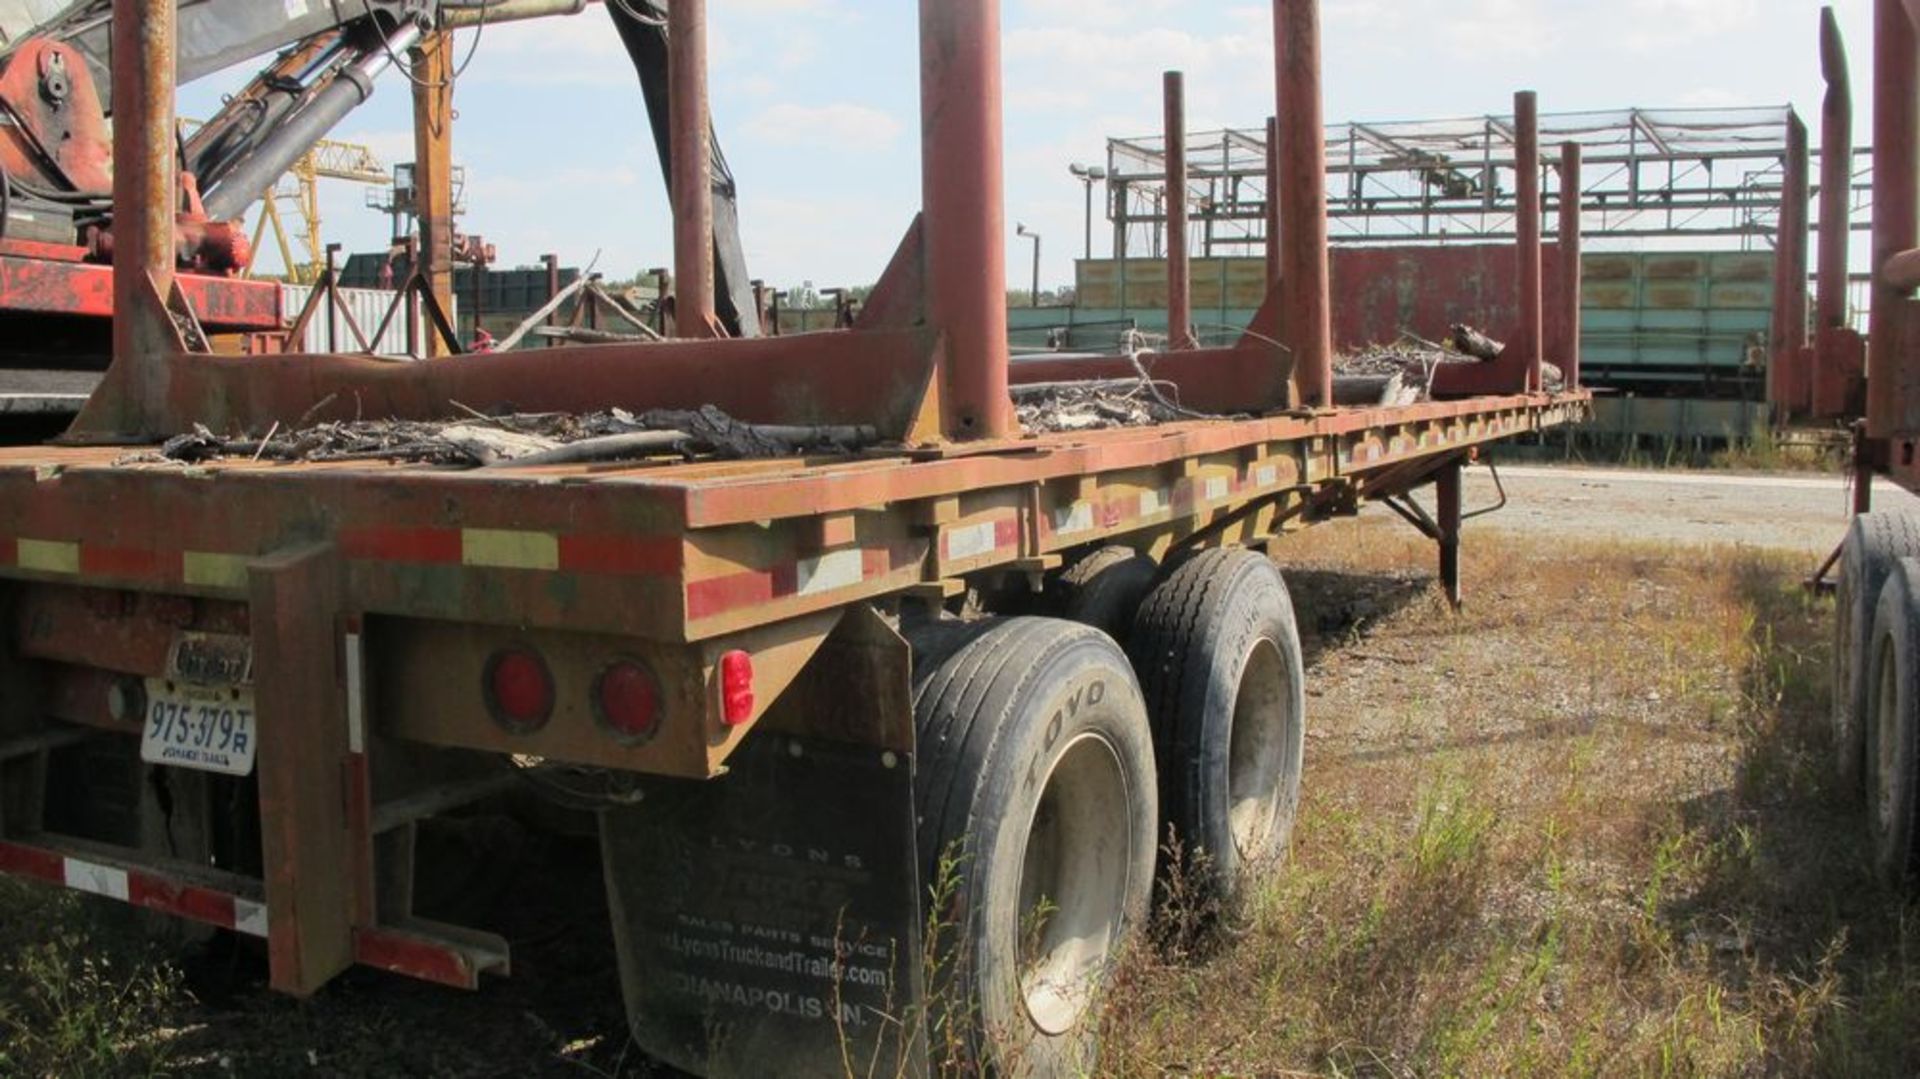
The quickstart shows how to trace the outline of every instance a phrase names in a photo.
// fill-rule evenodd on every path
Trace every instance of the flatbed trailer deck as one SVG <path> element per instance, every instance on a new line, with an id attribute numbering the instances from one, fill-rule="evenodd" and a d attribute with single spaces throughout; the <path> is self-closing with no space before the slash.
<path id="1" fill-rule="evenodd" d="M 1465 397 L 1389 408 L 1335 408 L 1329 354 L 1316 4 L 1276 0 L 1283 124 L 1284 273 L 1255 328 L 1237 348 L 1008 363 L 999 196 L 997 6 L 989 0 L 923 0 L 926 204 L 853 331 L 768 340 L 715 340 L 705 140 L 675 138 L 678 341 L 394 363 L 362 356 L 221 357 L 191 348 L 163 234 L 169 190 L 171 0 L 116 0 L 116 359 L 63 444 L 0 451 L 0 869 L 265 940 L 274 988 L 310 994 L 356 962 L 469 989 L 512 966 L 504 939 L 416 908 L 422 832 L 570 779 L 594 815 L 633 1036 L 652 1055 L 709 1074 L 841 1075 L 877 1060 L 887 1071 L 1062 1075 L 1085 1070 L 1094 995 L 1110 958 L 1146 914 L 1167 829 L 1187 840 L 1187 868 L 1225 900 L 1286 852 L 1304 752 L 1304 669 L 1291 605 L 1270 542 L 1287 531 L 1388 499 L 1436 543 L 1445 590 L 1458 602 L 1462 467 L 1491 444 L 1587 416 L 1574 356 L 1559 354 L 1570 390 L 1541 392 L 1543 353 L 1574 338 L 1577 288 L 1556 300 L 1551 328 L 1539 289 L 1540 223 L 1520 230 L 1525 345 L 1465 376 Z M 647 458 L 593 465 L 456 469 L 374 461 L 155 460 L 154 442 L 198 424 L 260 437 L 315 421 L 709 405 L 751 424 L 862 424 L 878 437 L 857 454 L 766 460 Z M 1203 419 L 1031 437 L 1013 426 L 1009 385 L 1128 377 L 1141 366 Z M 699 2 L 671 5 L 676 133 L 706 132 Z M 444 115 L 446 85 L 420 81 L 423 116 Z M 1530 94 L 1521 99 L 1521 140 L 1536 158 Z M 1539 203 L 1539 174 L 1521 170 L 1521 203 Z M 1433 484 L 1433 514 L 1403 499 Z"/>

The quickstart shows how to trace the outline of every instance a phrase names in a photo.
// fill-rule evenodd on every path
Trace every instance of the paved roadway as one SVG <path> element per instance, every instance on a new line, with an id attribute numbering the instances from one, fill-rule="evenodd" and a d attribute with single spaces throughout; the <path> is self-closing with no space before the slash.
<path id="1" fill-rule="evenodd" d="M 1515 465 L 1498 469 L 1511 501 L 1503 511 L 1468 523 L 1467 530 L 1492 529 L 1586 537 L 1629 538 L 1691 544 L 1781 547 L 1821 554 L 1831 551 L 1845 533 L 1851 495 L 1845 478 L 1812 473 L 1762 474 Z M 1498 498 L 1487 467 L 1471 467 L 1465 499 L 1468 511 L 1492 504 Z M 1875 508 L 1920 511 L 1920 499 L 1883 481 L 1875 486 Z"/>

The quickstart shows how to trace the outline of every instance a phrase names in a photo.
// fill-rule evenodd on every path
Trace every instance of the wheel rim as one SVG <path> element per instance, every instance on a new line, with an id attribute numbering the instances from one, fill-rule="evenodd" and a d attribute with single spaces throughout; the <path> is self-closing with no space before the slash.
<path id="1" fill-rule="evenodd" d="M 1888 635 L 1879 642 L 1876 664 L 1879 675 L 1873 699 L 1875 769 L 1872 784 L 1875 821 L 1880 835 L 1888 835 L 1894 830 L 1895 790 L 1900 722 L 1895 648 L 1893 638 Z"/>
<path id="2" fill-rule="evenodd" d="M 1124 922 L 1132 846 L 1129 784 L 1116 750 L 1104 736 L 1085 732 L 1070 742 L 1052 765 L 1029 827 L 1020 880 L 1018 932 L 1021 992 L 1033 1023 L 1051 1036 L 1071 1030 L 1088 1004 L 1098 976 Z"/>
<path id="3" fill-rule="evenodd" d="M 1230 832 L 1240 858 L 1252 859 L 1262 855 L 1273 834 L 1282 800 L 1284 779 L 1291 757 L 1287 703 L 1291 688 L 1283 655 L 1274 641 L 1264 638 L 1256 641 L 1247 658 L 1236 693 L 1229 745 L 1227 790 Z"/>

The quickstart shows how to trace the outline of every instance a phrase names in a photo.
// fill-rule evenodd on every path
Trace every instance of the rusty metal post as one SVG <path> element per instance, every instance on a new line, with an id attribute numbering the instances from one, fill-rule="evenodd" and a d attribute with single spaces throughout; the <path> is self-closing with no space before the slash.
<path id="1" fill-rule="evenodd" d="M 1188 248 L 1189 221 L 1187 199 L 1188 181 L 1183 74 L 1177 71 L 1167 71 L 1164 76 L 1164 116 L 1168 234 L 1167 257 L 1168 294 L 1168 340 L 1170 350 L 1186 350 L 1194 347 L 1191 301 L 1191 263 Z"/>
<path id="2" fill-rule="evenodd" d="M 174 146 L 176 9 L 172 0 L 114 0 L 112 38 L 114 69 L 111 96 L 113 110 L 114 310 L 112 333 L 115 364 L 126 368 L 125 387 L 133 391 L 132 412 L 143 417 L 155 415 L 164 403 L 167 357 L 152 351 L 136 320 L 156 316 L 147 300 L 155 295 L 165 304 L 173 289 L 175 264 L 174 233 L 177 182 Z"/>
<path id="3" fill-rule="evenodd" d="M 453 124 L 453 44 L 450 30 L 427 35 L 412 52 L 415 161 L 415 214 L 419 235 L 416 259 L 408 268 L 423 274 L 440 309 L 451 317 L 454 310 L 453 259 L 454 231 L 452 130 Z M 424 357 L 439 356 L 446 347 L 436 334 L 426 334 Z"/>
<path id="4" fill-rule="evenodd" d="M 711 160 L 711 128 L 709 123 L 706 0 L 674 0 L 668 11 L 668 27 L 671 133 L 670 193 L 674 219 L 676 337 L 703 338 L 714 336 L 717 327 Z"/>
<path id="5" fill-rule="evenodd" d="M 999 0 L 920 0 L 923 219 L 929 319 L 945 340 L 943 435 L 954 439 L 999 438 L 1013 433 L 1007 331 L 1001 62 Z"/>
<path id="6" fill-rule="evenodd" d="M 338 288 L 338 256 L 342 246 L 337 243 L 327 243 L 325 249 L 324 278 L 318 287 L 324 292 L 323 299 L 326 305 L 326 336 L 328 353 L 338 352 L 338 318 L 340 307 Z"/>
<path id="7" fill-rule="evenodd" d="M 1560 269 L 1559 338 L 1555 346 L 1555 359 L 1563 372 L 1565 385 L 1569 391 L 1580 387 L 1583 291 L 1582 186 L 1582 148 L 1577 141 L 1567 141 L 1561 146 L 1559 219 L 1557 240 L 1559 248 Z"/>
<path id="8" fill-rule="evenodd" d="M 1280 165 L 1278 147 L 1279 134 L 1277 118 L 1270 117 L 1267 122 L 1266 137 L 1267 198 L 1266 203 L 1266 279 L 1270 288 L 1281 280 L 1281 227 L 1278 194 L 1280 183 Z"/>
<path id="9" fill-rule="evenodd" d="M 559 295 L 561 288 L 559 258 L 556 252 L 541 256 L 547 275 L 547 296 L 549 303 Z M 546 325 L 550 327 L 558 324 L 559 312 L 557 307 L 545 320 Z M 758 294 L 758 286 L 756 282 L 756 299 Z"/>
<path id="10" fill-rule="evenodd" d="M 1281 254 L 1282 342 L 1290 349 L 1302 406 L 1315 409 L 1333 408 L 1333 389 L 1326 177 L 1321 75 L 1320 15 L 1318 0 L 1275 0 L 1274 15 L 1281 170 L 1280 211 L 1284 244 Z"/>
<path id="11" fill-rule="evenodd" d="M 1920 50 L 1913 22 L 1899 0 L 1875 0 L 1874 141 L 1874 178 L 1871 265 L 1872 324 L 1868 338 L 1868 436 L 1877 439 L 1888 438 L 1903 424 L 1905 408 L 1901 348 L 1905 292 L 1883 279 L 1883 270 L 1895 255 L 1920 245 L 1920 207 L 1917 203 L 1916 173 L 1920 171 L 1920 153 L 1916 153 L 1916 128 L 1920 126 Z"/>
<path id="12" fill-rule="evenodd" d="M 1770 358 L 1769 397 L 1774 405 L 1776 423 L 1805 412 L 1810 402 L 1811 385 L 1802 353 L 1806 345 L 1807 217 L 1809 206 L 1809 144 L 1806 126 L 1795 116 L 1789 121 L 1778 237 L 1776 243 L 1774 310 L 1771 324 L 1772 346 Z"/>
<path id="13" fill-rule="evenodd" d="M 1847 320 L 1850 207 L 1853 148 L 1853 109 L 1849 63 L 1844 42 L 1832 6 L 1821 9 L 1821 51 L 1823 75 L 1827 86 L 1822 115 L 1822 151 L 1820 189 L 1819 270 L 1816 326 L 1821 330 L 1843 327 Z M 1820 357 L 1822 367 L 1830 358 Z"/>
<path id="14" fill-rule="evenodd" d="M 1544 318 L 1542 272 L 1542 212 L 1537 93 L 1523 90 L 1515 95 L 1516 197 L 1516 220 L 1520 318 L 1522 325 L 1519 344 L 1526 374 L 1525 388 L 1528 393 L 1541 391 L 1544 338 Z"/>
<path id="15" fill-rule="evenodd" d="M 1440 579 L 1448 602 L 1456 609 L 1461 607 L 1463 600 L 1460 566 L 1462 511 L 1463 463 L 1456 460 L 1441 468 L 1436 481 L 1436 521 L 1438 536 Z"/>

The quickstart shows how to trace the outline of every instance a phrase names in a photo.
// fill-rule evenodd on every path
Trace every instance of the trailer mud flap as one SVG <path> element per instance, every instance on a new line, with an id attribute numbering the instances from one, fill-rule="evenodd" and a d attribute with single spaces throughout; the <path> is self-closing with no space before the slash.
<path id="1" fill-rule="evenodd" d="M 910 764 L 908 755 L 873 747 L 765 732 L 744 744 L 721 780 L 651 784 L 643 804 L 602 813 L 602 846 L 623 986 L 632 1032 L 641 1048 L 676 1067 L 711 1076 L 841 1077 L 849 1074 L 924 1075 L 920 910 Z"/>

